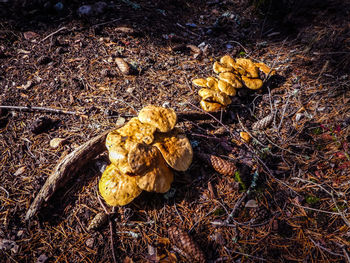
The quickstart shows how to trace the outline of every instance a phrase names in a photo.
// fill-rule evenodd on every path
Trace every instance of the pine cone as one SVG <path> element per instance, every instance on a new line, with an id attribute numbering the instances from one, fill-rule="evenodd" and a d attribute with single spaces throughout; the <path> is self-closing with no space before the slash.
<path id="1" fill-rule="evenodd" d="M 200 263 L 206 262 L 205 256 L 203 252 L 200 248 L 195 242 L 188 234 L 188 233 L 182 230 L 175 226 L 171 226 L 168 231 L 170 239 L 171 242 L 180 249 L 186 254 L 189 260 L 197 262 L 202 262 Z"/>
<path id="2" fill-rule="evenodd" d="M 252 125 L 252 129 L 255 130 L 259 130 L 267 128 L 272 122 L 273 118 L 273 114 L 269 114 L 271 115 L 268 115 L 262 119 L 257 121 Z"/>
<path id="3" fill-rule="evenodd" d="M 105 224 L 107 222 L 108 216 L 106 213 L 102 212 L 101 212 L 97 214 L 96 214 L 94 218 L 91 221 L 87 229 L 88 231 L 95 230 L 99 228 Z"/>
<path id="4" fill-rule="evenodd" d="M 233 176 L 235 175 L 236 167 L 234 163 L 230 161 L 228 161 L 214 155 L 199 153 L 198 152 L 198 157 L 199 157 L 203 160 L 204 160 L 212 166 L 214 170 L 223 175 Z"/>
<path id="5" fill-rule="evenodd" d="M 268 210 L 264 207 L 260 206 L 261 207 L 251 208 L 249 210 L 249 216 L 253 219 L 255 224 L 261 223 L 269 218 L 269 214 L 270 214 Z"/>

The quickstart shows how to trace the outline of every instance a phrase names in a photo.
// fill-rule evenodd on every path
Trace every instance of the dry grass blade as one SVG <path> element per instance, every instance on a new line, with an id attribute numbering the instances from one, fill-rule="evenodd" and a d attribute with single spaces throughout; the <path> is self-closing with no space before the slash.
<path id="1" fill-rule="evenodd" d="M 104 142 L 109 131 L 106 131 L 100 135 L 93 138 L 82 145 L 68 155 L 58 163 L 53 173 L 49 176 L 44 185 L 39 192 L 31 205 L 26 213 L 25 220 L 28 220 L 34 216 L 36 212 L 40 209 L 43 202 L 47 202 L 51 196 L 55 193 L 57 189 L 65 185 L 66 182 L 73 176 L 86 164 L 98 155 L 102 153 L 105 149 Z"/>

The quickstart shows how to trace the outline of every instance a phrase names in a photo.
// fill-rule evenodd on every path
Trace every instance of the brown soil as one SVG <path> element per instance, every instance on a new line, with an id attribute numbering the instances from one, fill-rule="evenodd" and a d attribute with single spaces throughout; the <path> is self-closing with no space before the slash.
<path id="1" fill-rule="evenodd" d="M 241 89 L 219 121 L 210 116 L 205 120 L 186 119 L 177 124 L 186 132 L 197 152 L 215 155 L 238 162 L 241 180 L 217 173 L 196 155 L 190 170 L 177 174 L 173 186 L 174 196 L 144 193 L 127 206 L 118 208 L 111 214 L 114 248 L 118 262 L 192 262 L 193 258 L 183 255 L 181 246 L 169 241 L 168 227 L 174 225 L 190 234 L 197 242 L 209 262 L 349 262 L 350 236 L 349 191 L 350 149 L 350 94 L 349 90 L 350 32 L 349 15 L 350 3 L 341 0 L 317 1 L 196 1 L 170 0 L 166 1 L 116 1 L 99 15 L 77 16 L 76 11 L 83 3 L 76 1 L 63 1 L 63 11 L 54 10 L 56 2 L 34 1 L 18 4 L 0 2 L 0 105 L 44 107 L 75 112 L 59 114 L 35 110 L 0 109 L 0 262 L 7 262 L 81 262 L 113 262 L 110 241 L 111 232 L 108 224 L 95 231 L 87 231 L 89 223 L 97 213 L 104 211 L 97 197 L 97 186 L 103 165 L 109 161 L 104 153 L 81 171 L 47 203 L 43 209 L 29 222 L 23 221 L 26 211 L 59 160 L 88 139 L 113 127 L 119 117 L 129 118 L 147 104 L 164 105 L 174 108 L 177 112 L 198 111 L 199 101 L 196 87 L 191 84 L 192 79 L 212 75 L 212 63 L 225 54 L 261 61 L 277 70 L 279 76 L 270 78 L 258 92 Z M 132 75 L 122 75 L 113 60 L 117 57 L 123 57 L 132 67 Z M 274 115 L 273 123 L 261 131 L 252 131 L 252 124 L 270 114 Z M 254 136 L 249 150 L 234 139 L 244 129 Z M 67 139 L 65 144 L 56 149 L 49 146 L 50 140 L 57 137 Z M 237 207 L 229 225 L 223 224 L 241 197 L 247 195 Z M 199 53 L 185 45 L 201 45 L 208 47 Z M 127 32 L 122 27 L 133 29 Z"/>

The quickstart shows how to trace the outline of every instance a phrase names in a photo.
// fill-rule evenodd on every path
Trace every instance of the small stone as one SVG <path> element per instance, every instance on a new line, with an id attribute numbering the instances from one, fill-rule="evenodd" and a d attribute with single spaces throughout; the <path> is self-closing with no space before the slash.
<path id="1" fill-rule="evenodd" d="M 123 58 L 116 58 L 115 61 L 119 69 L 122 73 L 122 74 L 126 75 L 130 74 L 131 69 L 130 68 L 129 64 L 126 62 L 125 62 Z"/>
<path id="2" fill-rule="evenodd" d="M 254 208 L 258 207 L 258 206 L 257 202 L 253 199 L 252 199 L 248 201 L 247 202 L 245 206 L 245 207 L 250 208 Z"/>
<path id="3" fill-rule="evenodd" d="M 80 16 L 88 16 L 92 15 L 93 11 L 92 6 L 90 5 L 84 5 L 80 7 L 79 7 L 77 11 L 77 14 Z"/>
<path id="4" fill-rule="evenodd" d="M 94 244 L 94 240 L 95 242 L 94 238 L 91 238 L 87 239 L 85 244 L 86 244 L 87 247 L 92 248 Z"/>
<path id="5" fill-rule="evenodd" d="M 17 237 L 22 237 L 24 234 L 24 230 L 19 230 L 17 233 Z"/>
<path id="6" fill-rule="evenodd" d="M 55 11 L 57 12 L 61 12 L 64 8 L 64 6 L 62 2 L 59 2 L 55 4 L 54 7 Z"/>
<path id="7" fill-rule="evenodd" d="M 21 86 L 21 89 L 26 90 L 30 89 L 33 85 L 33 82 L 30 80 L 28 80 L 27 83 Z"/>
<path id="8" fill-rule="evenodd" d="M 126 121 L 125 118 L 121 117 L 118 117 L 117 122 L 116 120 L 116 125 L 119 126 L 123 125 L 125 122 Z"/>
<path id="9" fill-rule="evenodd" d="M 105 68 L 101 70 L 100 73 L 102 77 L 108 77 L 109 75 L 109 70 Z"/>
<path id="10" fill-rule="evenodd" d="M 126 92 L 131 93 L 134 91 L 135 87 L 130 87 L 126 89 Z"/>
<path id="11" fill-rule="evenodd" d="M 40 35 L 36 33 L 31 31 L 26 31 L 28 32 L 24 32 L 23 35 L 26 40 L 31 40 L 38 37 Z"/>
<path id="12" fill-rule="evenodd" d="M 14 174 L 14 176 L 18 176 L 22 175 L 25 171 L 26 170 L 26 166 L 21 166 L 23 167 L 18 168 Z"/>
<path id="13" fill-rule="evenodd" d="M 41 254 L 37 259 L 36 263 L 45 263 L 46 262 L 48 258 L 45 254 Z"/>
<path id="14" fill-rule="evenodd" d="M 16 243 L 11 249 L 11 251 L 13 254 L 17 254 L 19 249 L 19 247 Z"/>
<path id="15" fill-rule="evenodd" d="M 100 1 L 98 2 L 96 2 L 93 6 L 93 10 L 95 15 L 98 15 L 104 13 L 105 9 L 106 11 L 107 6 L 108 6 L 106 2 Z"/>
<path id="16" fill-rule="evenodd" d="M 50 147 L 54 149 L 61 147 L 66 141 L 66 139 L 62 138 L 55 138 L 51 140 L 50 143 Z"/>
<path id="17" fill-rule="evenodd" d="M 300 120 L 304 115 L 303 113 L 298 113 L 295 115 L 295 119 L 298 123 Z"/>

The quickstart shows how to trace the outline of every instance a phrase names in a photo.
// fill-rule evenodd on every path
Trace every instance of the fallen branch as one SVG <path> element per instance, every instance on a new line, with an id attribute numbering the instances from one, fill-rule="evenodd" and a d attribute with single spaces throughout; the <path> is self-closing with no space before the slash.
<path id="1" fill-rule="evenodd" d="M 39 192 L 35 198 L 33 202 L 26 213 L 25 220 L 31 219 L 41 208 L 43 203 L 48 201 L 58 188 L 63 187 L 67 181 L 77 174 L 80 169 L 94 158 L 100 154 L 105 150 L 105 144 L 104 142 L 109 131 L 107 131 L 97 136 L 88 141 L 69 154 L 59 162 L 51 175 L 47 179 L 44 185 Z"/>
<path id="2" fill-rule="evenodd" d="M 64 114 L 77 115 L 85 117 L 88 117 L 85 114 L 77 112 L 64 110 L 62 109 L 57 109 L 44 107 L 40 107 L 32 106 L 34 107 L 28 106 L 20 106 L 4 105 L 0 105 L 0 109 L 6 109 L 22 111 L 27 111 L 31 112 L 36 111 L 51 112 L 49 113 Z"/>

